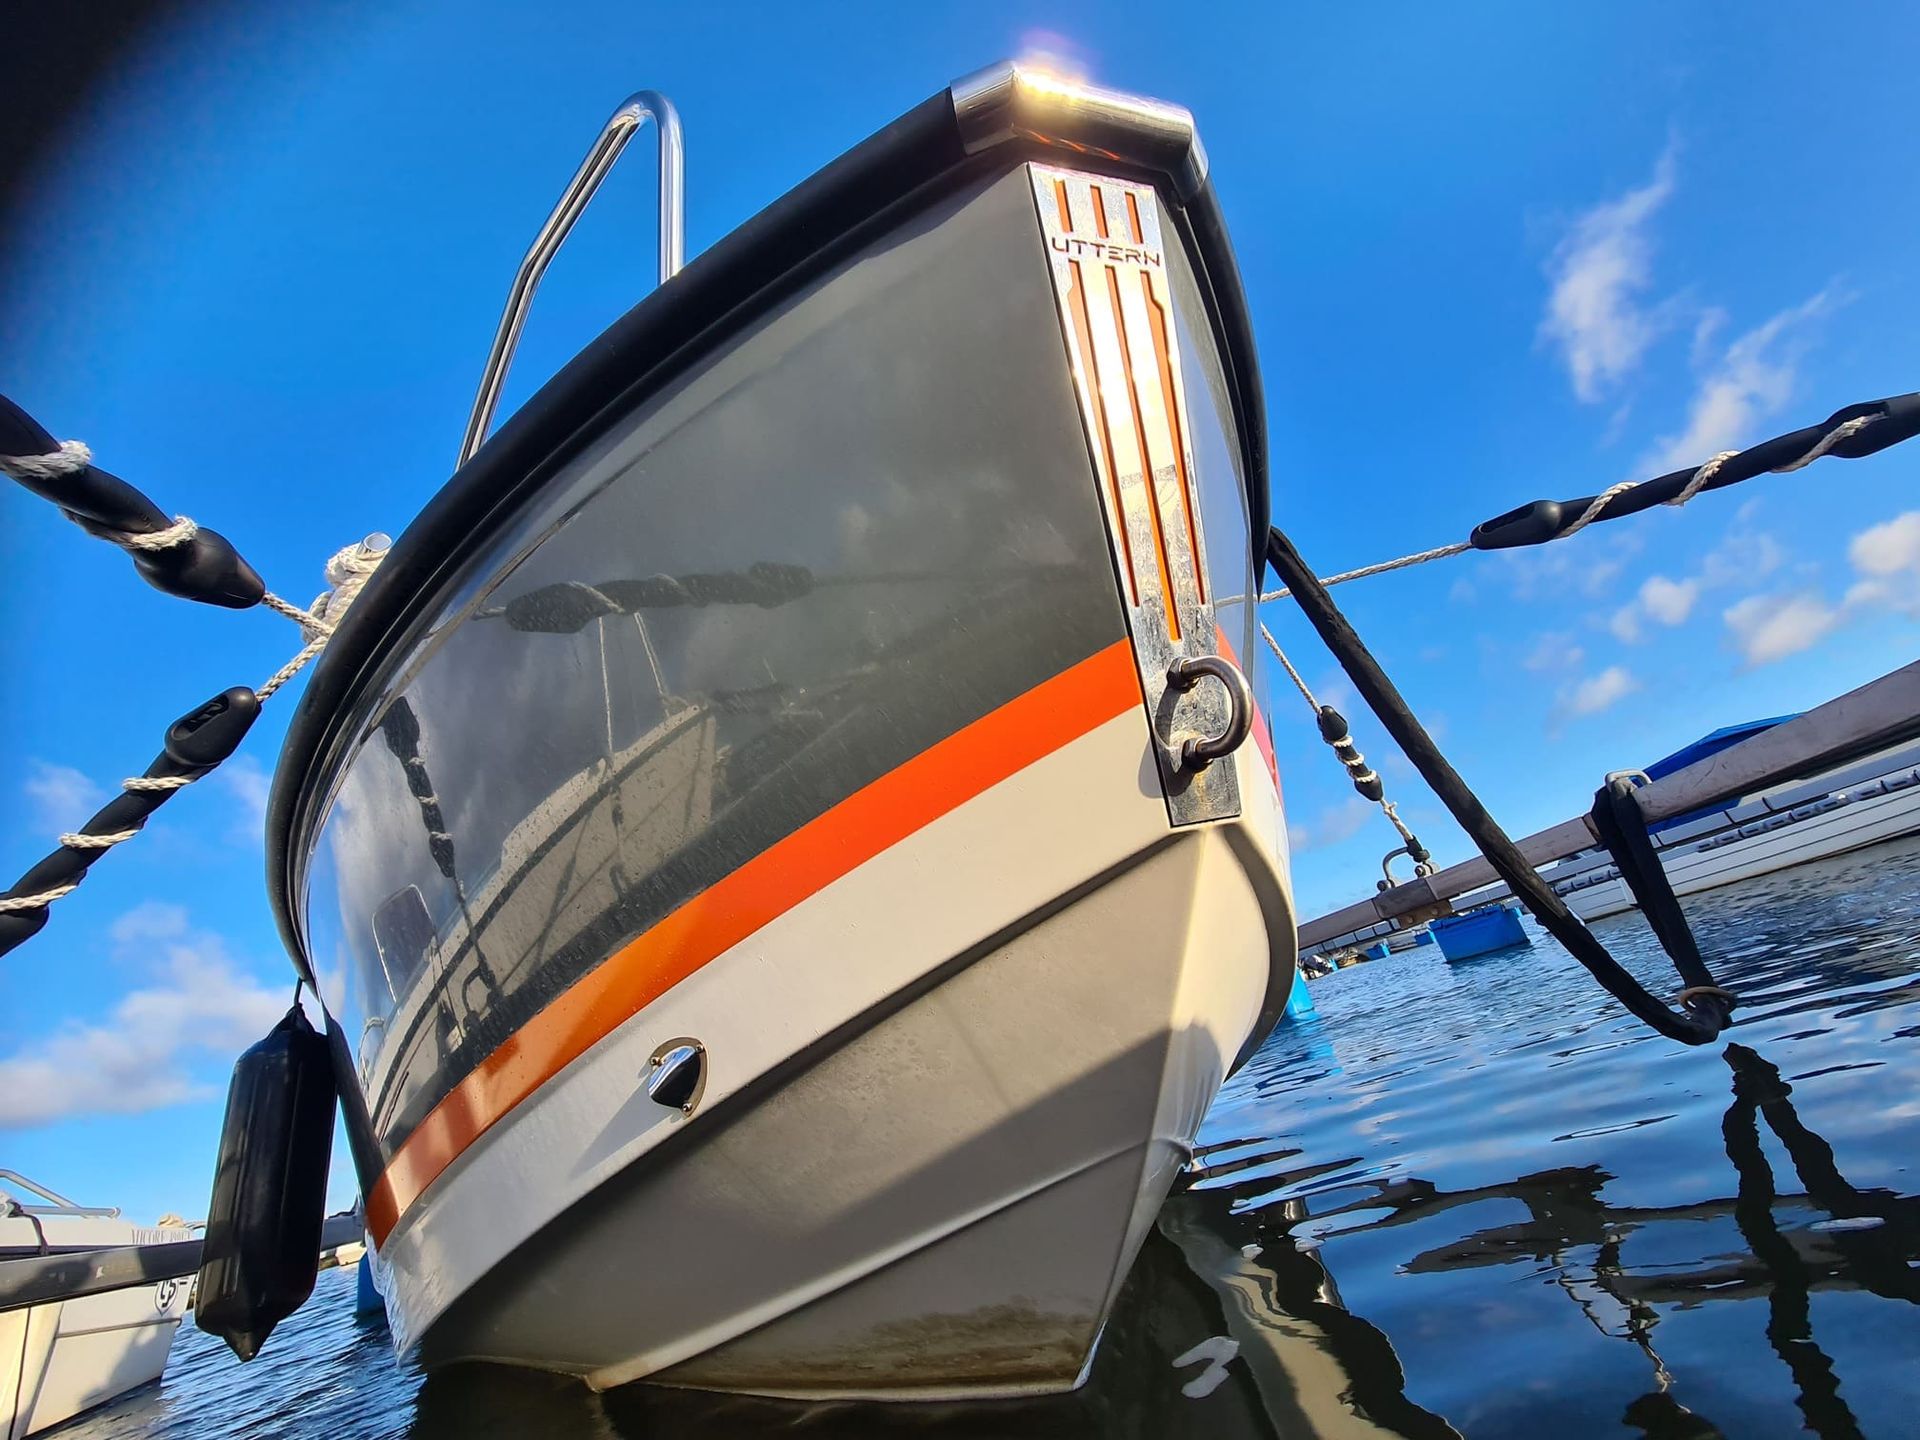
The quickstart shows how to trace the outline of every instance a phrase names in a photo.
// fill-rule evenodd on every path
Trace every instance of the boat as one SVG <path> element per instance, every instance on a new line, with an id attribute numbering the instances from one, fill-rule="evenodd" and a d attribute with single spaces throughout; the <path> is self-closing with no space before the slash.
<path id="1" fill-rule="evenodd" d="M 1453 962 L 1531 943 L 1522 925 L 1516 908 L 1509 904 L 1482 905 L 1459 913 L 1437 917 L 1429 922 L 1428 931 L 1446 960 Z"/>
<path id="2" fill-rule="evenodd" d="M 1654 846 L 1676 895 L 1695 894 L 1920 832 L 1920 745 L 1910 743 L 1879 749 L 1839 767 L 1772 786 L 1710 810 L 1678 816 L 1650 827 Z M 1541 871 L 1581 919 L 1597 919 L 1636 908 L 1633 897 L 1604 848 L 1579 853 Z M 1656 780 L 1797 717 L 1784 716 L 1721 728 L 1646 768 L 1646 775 Z"/>
<path id="3" fill-rule="evenodd" d="M 4 1440 L 23 1440 L 161 1378 L 173 1338 L 189 1305 L 190 1277 L 147 1280 L 97 1292 L 0 1310 L 0 1416 L 5 1418 Z M 16 1172 L 0 1169 L 0 1261 L 195 1241 L 195 1232 L 184 1226 L 135 1226 L 116 1209 L 81 1206 Z"/>
<path id="4" fill-rule="evenodd" d="M 599 1389 L 634 1381 L 802 1397 L 970 1398 L 1068 1390 L 1083 1380 L 1116 1294 L 1219 1088 L 1280 1020 L 1295 983 L 1296 932 L 1272 739 L 1254 701 L 1257 578 L 1269 526 L 1262 392 L 1238 273 L 1190 114 L 1010 63 L 956 81 L 680 268 L 679 121 L 665 97 L 642 91 L 617 111 L 521 267 L 453 478 L 395 543 L 331 635 L 290 729 L 269 805 L 269 886 L 296 969 L 327 1006 L 327 1036 L 394 1345 L 430 1367 L 480 1359 L 573 1374 Z M 487 438 L 493 404 L 540 271 L 630 134 L 651 120 L 660 140 L 662 283 Z"/>

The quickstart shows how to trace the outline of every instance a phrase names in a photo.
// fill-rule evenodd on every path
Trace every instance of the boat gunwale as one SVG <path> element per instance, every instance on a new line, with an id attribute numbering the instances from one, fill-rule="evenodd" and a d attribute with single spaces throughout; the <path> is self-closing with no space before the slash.
<path id="1" fill-rule="evenodd" d="M 823 168 L 693 260 L 676 278 L 645 296 L 542 386 L 423 507 L 362 591 L 316 666 L 290 724 L 270 793 L 267 822 L 267 886 L 281 934 L 297 969 L 319 990 L 299 924 L 300 888 L 317 811 L 314 777 L 335 772 L 346 737 L 345 721 L 394 655 L 418 638 L 451 577 L 617 416 L 635 409 L 752 322 L 876 236 L 967 185 L 1034 160 L 1060 161 L 1063 151 L 1030 131 L 970 154 L 951 88 L 930 98 Z M 1168 159 L 1164 135 L 1142 131 L 1138 159 L 1115 150 L 1111 133 L 1098 159 L 1102 169 L 1154 183 L 1189 254 L 1234 396 L 1254 551 L 1259 555 L 1268 515 L 1264 410 L 1245 297 L 1210 180 L 1193 189 Z"/>

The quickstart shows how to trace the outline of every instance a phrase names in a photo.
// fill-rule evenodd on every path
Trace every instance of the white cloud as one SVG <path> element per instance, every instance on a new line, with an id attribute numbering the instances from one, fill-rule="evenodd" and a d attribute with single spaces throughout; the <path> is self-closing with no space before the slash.
<path id="1" fill-rule="evenodd" d="M 1679 626 L 1688 618 L 1700 593 L 1700 582 L 1692 579 L 1677 581 L 1655 574 L 1644 581 L 1639 594 L 1641 607 L 1649 618 L 1668 626 Z"/>
<path id="2" fill-rule="evenodd" d="M 1289 848 L 1294 853 L 1336 845 L 1358 834 L 1376 810 L 1372 804 L 1356 795 L 1347 798 L 1340 804 L 1325 810 L 1310 823 L 1288 821 Z"/>
<path id="3" fill-rule="evenodd" d="M 151 902 L 121 916 L 108 932 L 129 958 L 143 960 L 150 975 L 147 982 L 127 992 L 102 1020 L 69 1022 L 47 1037 L 0 1058 L 0 1129 L 36 1126 L 75 1116 L 104 1113 L 135 1114 L 223 1093 L 225 1065 L 275 1023 L 290 1003 L 291 987 L 265 987 L 237 965 L 218 936 L 192 929 L 184 908 Z M 216 1080 L 200 1076 L 194 1063 L 204 1054 L 217 1063 Z"/>
<path id="4" fill-rule="evenodd" d="M 221 766 L 214 774 L 239 805 L 240 814 L 233 826 L 233 838 L 244 843 L 260 842 L 265 830 L 267 805 L 271 779 L 258 760 L 250 755 L 238 755 Z"/>
<path id="5" fill-rule="evenodd" d="M 1536 672 L 1541 672 L 1578 667 L 1584 659 L 1585 649 L 1574 642 L 1574 637 L 1567 631 L 1541 633 L 1537 638 L 1533 647 L 1521 662 L 1524 668 Z"/>
<path id="6" fill-rule="evenodd" d="M 57 832 L 75 831 L 105 802 L 106 792 L 78 769 L 33 759 L 30 774 L 23 787 L 34 808 L 34 823 L 38 829 Z"/>
<path id="7" fill-rule="evenodd" d="M 1920 620 L 1920 511 L 1909 511 L 1855 533 L 1848 544 L 1848 557 L 1856 578 L 1837 603 L 1813 589 L 1749 595 L 1723 612 L 1730 640 L 1750 666 L 1764 665 L 1808 649 L 1840 627 L 1877 611 L 1895 611 Z M 1707 572 L 1713 577 L 1753 579 L 1777 567 L 1784 555 L 1770 540 L 1760 552 L 1731 558 L 1716 568 L 1711 557 Z"/>
<path id="8" fill-rule="evenodd" d="M 1920 571 L 1920 511 L 1910 511 L 1856 534 L 1849 543 L 1848 555 L 1856 570 L 1867 576 L 1887 576 L 1903 571 Z"/>
<path id="9" fill-rule="evenodd" d="M 1561 689 L 1556 712 L 1563 718 L 1586 716 L 1605 710 L 1640 688 L 1640 683 L 1622 666 L 1614 665 Z"/>
<path id="10" fill-rule="evenodd" d="M 1502 550 L 1495 553 L 1516 598 L 1525 602 L 1576 597 L 1594 600 L 1606 593 L 1643 546 L 1641 537 L 1630 529 L 1613 529 L 1601 532 L 1590 531 L 1569 542 Z"/>
<path id="11" fill-rule="evenodd" d="M 1710 551 L 1703 562 L 1699 578 L 1704 587 L 1752 582 L 1770 575 L 1786 562 L 1787 551 L 1772 535 L 1747 528 L 1752 506 L 1746 505 L 1736 512 L 1734 524 L 1720 544 Z"/>
<path id="12" fill-rule="evenodd" d="M 1849 543 L 1848 556 L 1860 579 L 1848 590 L 1845 602 L 1850 611 L 1886 607 L 1920 619 L 1920 511 L 1910 511 L 1857 533 Z"/>
<path id="13" fill-rule="evenodd" d="M 1829 634 L 1842 620 L 1842 612 L 1826 603 L 1816 592 L 1748 596 L 1722 612 L 1736 647 L 1750 667 L 1767 664 L 1808 649 Z"/>
<path id="14" fill-rule="evenodd" d="M 1629 374 L 1665 323 L 1642 302 L 1651 281 L 1651 245 L 1646 232 L 1650 220 L 1675 191 L 1675 156 L 1671 146 L 1660 156 L 1649 183 L 1577 216 L 1546 267 L 1552 286 L 1540 335 L 1560 348 L 1577 398 L 1590 403 L 1600 399 L 1610 384 Z"/>
<path id="15" fill-rule="evenodd" d="M 1659 574 L 1646 578 L 1633 598 L 1614 612 L 1608 622 L 1609 631 L 1623 643 L 1632 644 L 1643 640 L 1648 623 L 1677 627 L 1690 619 L 1702 594 L 1707 590 L 1737 583 L 1750 584 L 1778 569 L 1785 559 L 1785 550 L 1772 536 L 1747 528 L 1744 511 L 1720 543 L 1703 559 L 1699 573 L 1676 580 Z"/>
<path id="16" fill-rule="evenodd" d="M 1677 434 L 1661 437 L 1635 466 L 1635 478 L 1657 475 L 1702 464 L 1713 455 L 1752 442 L 1757 422 L 1781 409 L 1793 395 L 1806 342 L 1806 324 L 1828 313 L 1836 303 L 1829 291 L 1823 291 L 1799 305 L 1775 315 L 1761 325 L 1740 336 L 1715 357 L 1704 340 L 1724 317 L 1713 311 L 1696 340 L 1696 356 L 1702 373 L 1689 407 L 1686 427 Z"/>

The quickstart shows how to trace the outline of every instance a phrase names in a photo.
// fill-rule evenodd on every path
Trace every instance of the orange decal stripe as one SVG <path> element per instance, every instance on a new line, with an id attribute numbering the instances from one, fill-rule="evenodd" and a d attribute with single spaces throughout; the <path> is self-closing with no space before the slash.
<path id="1" fill-rule="evenodd" d="M 1177 644 L 1182 638 L 1175 593 L 1171 578 L 1157 484 L 1148 444 L 1123 309 L 1117 268 L 1104 266 L 1121 357 L 1125 394 L 1135 429 L 1151 532 L 1155 545 L 1162 588 L 1162 595 L 1171 638 Z"/>
<path id="2" fill-rule="evenodd" d="M 1276 755 L 1273 746 L 1270 723 L 1256 702 L 1251 729 L 1255 743 L 1278 790 L 1279 780 Z M 1219 653 L 1245 671 L 1245 667 L 1223 628 L 1216 626 L 1216 639 Z"/>
<path id="3" fill-rule="evenodd" d="M 1178 389 L 1172 373 L 1171 342 L 1166 315 L 1155 294 L 1150 276 L 1142 270 L 1140 277 L 1157 357 L 1160 385 L 1169 428 L 1182 507 L 1185 517 L 1199 601 L 1206 604 L 1206 577 L 1198 540 L 1198 532 L 1185 457 L 1185 440 L 1181 424 Z"/>
<path id="4" fill-rule="evenodd" d="M 658 922 L 548 1004 L 445 1097 L 402 1144 L 367 1200 L 367 1222 L 377 1246 L 384 1244 L 402 1215 L 465 1149 L 542 1085 L 674 985 L 846 874 L 993 786 L 1143 702 L 1131 643 L 1123 638 L 1005 704 L 880 777 L 759 854 Z"/>
<path id="5" fill-rule="evenodd" d="M 1086 368 L 1087 392 L 1091 401 L 1109 482 L 1115 522 L 1120 536 L 1129 597 L 1132 604 L 1139 605 L 1138 580 L 1132 553 L 1125 510 L 1121 500 L 1120 479 L 1110 428 L 1100 386 L 1100 372 L 1094 350 L 1083 267 L 1077 259 L 1069 262 L 1069 306 L 1082 362 Z"/>

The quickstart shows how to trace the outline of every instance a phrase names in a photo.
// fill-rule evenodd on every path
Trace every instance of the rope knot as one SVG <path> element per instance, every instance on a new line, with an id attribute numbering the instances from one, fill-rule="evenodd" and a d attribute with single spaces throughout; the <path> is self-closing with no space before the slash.
<path id="1" fill-rule="evenodd" d="M 336 552 L 328 561 L 324 571 L 330 586 L 305 610 L 269 592 L 262 598 L 265 604 L 299 624 L 307 644 L 256 691 L 261 700 L 268 698 L 310 662 L 326 644 L 344 613 L 380 565 L 392 543 L 388 536 L 377 532 Z"/>

